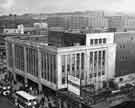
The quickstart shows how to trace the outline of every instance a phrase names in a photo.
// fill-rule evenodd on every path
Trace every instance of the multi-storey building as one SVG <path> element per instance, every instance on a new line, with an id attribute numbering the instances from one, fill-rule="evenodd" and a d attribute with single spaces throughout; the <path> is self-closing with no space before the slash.
<path id="1" fill-rule="evenodd" d="M 68 28 L 68 29 L 72 31 L 76 30 L 77 32 L 77 30 L 80 31 L 82 29 L 86 29 L 84 28 L 88 27 L 88 17 L 77 15 L 71 15 L 73 16 L 68 16 L 67 22 Z"/>
<path id="2" fill-rule="evenodd" d="M 7 73 L 7 66 L 6 55 L 6 51 L 5 38 L 9 36 L 9 34 L 7 34 L 1 33 L 0 36 L 0 79 L 3 79 Z M 15 36 L 15 34 L 10 34 L 10 37 Z"/>
<path id="3" fill-rule="evenodd" d="M 119 32 L 123 32 L 126 31 L 124 32 L 129 31 L 134 31 L 135 29 L 135 17 L 133 16 L 123 15 L 119 15 L 121 16 L 112 16 L 108 17 L 108 20 L 109 28 L 115 31 Z"/>
<path id="4" fill-rule="evenodd" d="M 47 20 L 48 26 L 49 27 L 63 27 L 64 29 L 67 28 L 67 22 L 66 17 L 62 16 L 50 16 L 50 18 L 49 16 Z"/>
<path id="5" fill-rule="evenodd" d="M 134 64 L 135 66 L 135 55 L 134 57 L 135 49 L 134 51 L 135 47 L 135 32 L 116 32 L 114 38 L 115 36 L 114 41 L 117 45 L 116 52 L 116 76 L 120 76 L 127 75 L 131 73 L 134 73 L 135 68 Z"/>
<path id="6" fill-rule="evenodd" d="M 108 17 L 109 19 L 109 28 L 113 29 L 115 31 L 119 31 L 117 32 L 121 31 L 125 31 L 126 30 L 125 27 L 127 24 L 127 16 L 123 15 L 125 16 L 121 15 L 123 16 L 114 16 Z"/>
<path id="7" fill-rule="evenodd" d="M 55 15 L 48 17 L 48 26 L 51 27 L 62 27 L 66 30 L 71 31 L 78 31 L 78 32 L 82 30 L 88 30 L 86 31 L 90 32 L 90 30 L 97 31 L 95 30 L 99 31 L 103 31 L 105 27 L 106 29 L 108 26 L 108 19 L 105 18 L 104 13 L 105 12 L 95 12 L 89 11 L 91 12 L 81 12 L 77 14 L 75 13 L 70 13 L 69 15 L 69 13 L 62 15 Z"/>
<path id="8" fill-rule="evenodd" d="M 128 18 L 127 23 L 125 27 L 126 31 L 135 31 L 135 17 L 133 16 L 128 16 Z"/>
<path id="9" fill-rule="evenodd" d="M 67 89 L 72 92 L 78 96 L 80 96 L 80 90 L 76 89 L 76 85 L 75 80 L 76 79 L 81 81 L 80 87 L 81 86 L 87 86 L 93 84 L 96 90 L 103 88 L 103 82 L 108 80 L 114 77 L 115 75 L 115 50 L 116 46 L 114 43 L 114 34 L 112 33 L 101 33 L 97 34 L 84 34 L 79 36 L 79 41 L 76 37 L 74 41 L 73 42 L 72 38 L 68 40 L 72 40 L 73 45 L 69 45 L 65 42 L 59 46 L 56 42 L 55 44 L 57 45 L 53 45 L 49 43 L 49 39 L 47 44 L 44 39 L 39 39 L 42 37 L 29 37 L 31 38 L 23 37 L 10 37 L 6 39 L 7 55 L 7 64 L 8 70 L 13 76 L 14 80 L 17 80 L 19 76 L 20 77 L 22 82 L 25 83 L 29 83 L 29 81 L 31 81 L 37 85 L 38 85 L 39 90 L 43 90 L 44 87 L 47 87 L 55 91 L 58 90 Z M 65 39 L 69 34 L 73 37 L 77 35 L 70 33 L 66 34 L 65 32 Z M 77 92 L 76 93 L 72 90 L 77 90 Z M 82 41 L 81 38 L 85 42 L 80 42 Z M 77 84 L 80 83 L 80 82 L 77 82 Z M 54 37 L 55 39 L 55 34 Z M 38 40 L 36 39 L 39 38 Z"/>
<path id="10" fill-rule="evenodd" d="M 5 41 L 5 36 L 1 35 L 0 38 L 0 79 L 4 77 L 5 76 L 3 76 L 6 71 L 6 54 Z"/>

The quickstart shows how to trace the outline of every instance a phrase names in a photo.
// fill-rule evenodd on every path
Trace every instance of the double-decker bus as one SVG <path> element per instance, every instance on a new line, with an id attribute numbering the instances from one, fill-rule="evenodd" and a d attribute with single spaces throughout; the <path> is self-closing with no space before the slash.
<path id="1" fill-rule="evenodd" d="M 15 104 L 20 108 L 37 108 L 38 107 L 37 98 L 36 96 L 33 96 L 28 93 L 24 91 L 17 91 L 16 93 Z"/>

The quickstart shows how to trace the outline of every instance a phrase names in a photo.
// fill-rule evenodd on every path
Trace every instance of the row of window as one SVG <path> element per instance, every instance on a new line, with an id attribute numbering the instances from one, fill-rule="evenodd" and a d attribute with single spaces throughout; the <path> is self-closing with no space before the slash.
<path id="1" fill-rule="evenodd" d="M 42 78 L 46 80 L 51 82 L 56 83 L 56 55 L 52 55 L 48 53 L 44 52 L 41 52 L 41 68 Z"/>
<path id="2" fill-rule="evenodd" d="M 34 76 L 38 77 L 38 51 L 36 49 L 32 48 L 26 48 L 26 53 L 27 67 L 27 72 Z"/>
<path id="3" fill-rule="evenodd" d="M 67 79 L 67 74 L 69 74 L 75 77 L 80 78 L 83 80 L 85 76 L 84 73 L 84 69 L 85 61 L 84 63 L 85 58 L 84 53 L 76 53 L 78 54 L 62 55 L 61 58 L 61 65 L 62 71 L 61 69 L 62 73 L 62 84 L 66 83 Z M 98 50 L 100 51 L 95 51 L 88 53 L 90 54 L 89 57 L 89 73 L 95 74 L 95 72 L 102 71 L 100 70 L 104 71 L 105 69 L 105 50 Z M 99 76 L 106 74 L 103 72 L 101 73 L 99 73 Z M 94 76 L 96 77 L 98 75 Z M 81 76 L 80 74 L 81 72 Z"/>
<path id="4" fill-rule="evenodd" d="M 101 38 L 103 39 L 90 39 L 90 45 L 97 45 L 102 44 L 106 44 L 107 41 L 106 38 Z"/>
<path id="5" fill-rule="evenodd" d="M 62 84 L 66 83 L 67 79 L 67 74 L 69 74 L 75 77 L 79 78 L 79 72 L 82 71 L 83 71 L 84 67 L 84 53 L 77 53 L 77 54 L 63 55 L 61 57 L 61 62 L 62 66 L 61 64 L 62 72 L 62 78 L 63 76 L 62 80 Z"/>
<path id="6" fill-rule="evenodd" d="M 128 56 L 121 56 L 118 58 L 122 61 L 128 61 Z"/>
<path id="7" fill-rule="evenodd" d="M 13 54 L 12 48 L 12 44 L 10 43 L 7 44 L 8 56 L 8 65 L 11 69 L 13 66 L 13 57 L 12 54 L 13 56 L 12 52 Z"/>
<path id="8" fill-rule="evenodd" d="M 89 78 L 97 77 L 98 76 L 99 77 L 105 75 L 105 71 L 100 72 L 91 74 L 89 74 Z"/>
<path id="9" fill-rule="evenodd" d="M 15 67 L 20 70 L 24 71 L 24 48 L 22 46 L 16 45 L 15 46 Z"/>
<path id="10" fill-rule="evenodd" d="M 49 53 L 41 52 L 41 74 L 42 78 L 51 82 L 56 83 L 56 55 L 50 55 Z M 36 77 L 38 77 L 38 51 L 36 49 L 32 48 L 26 48 L 26 62 L 27 72 L 32 75 Z M 15 46 L 15 67 L 20 70 L 22 71 L 26 71 L 23 69 L 25 68 L 24 61 L 24 48 L 22 46 L 16 45 Z M 8 45 L 9 52 L 8 54 L 9 62 L 9 66 L 13 65 L 13 62 L 11 61 L 12 57 L 12 49 L 11 45 Z"/>

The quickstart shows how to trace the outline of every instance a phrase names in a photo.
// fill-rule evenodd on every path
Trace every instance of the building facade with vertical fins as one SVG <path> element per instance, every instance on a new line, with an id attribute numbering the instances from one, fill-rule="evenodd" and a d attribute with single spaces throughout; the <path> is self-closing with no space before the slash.
<path id="1" fill-rule="evenodd" d="M 103 81 L 110 80 L 108 79 L 114 78 L 115 74 L 115 56 L 116 46 L 114 43 L 114 33 L 98 33 L 94 34 L 84 34 L 79 36 L 73 40 L 72 39 L 74 38 L 68 38 L 72 44 L 68 45 L 64 40 L 62 44 L 62 45 L 59 46 L 50 44 L 49 40 L 48 38 L 48 43 L 44 42 L 46 41 L 42 39 L 36 39 L 41 37 L 20 37 L 10 37 L 6 38 L 7 63 L 7 67 L 9 72 L 13 75 L 14 80 L 16 80 L 18 75 L 19 76 L 23 77 L 22 82 L 27 84 L 28 80 L 30 80 L 37 84 L 40 91 L 41 89 L 42 91 L 42 87 L 45 86 L 55 91 L 60 89 L 64 89 L 67 88 L 69 81 L 68 82 L 68 77 L 69 75 L 75 78 L 81 79 L 82 83 L 80 84 L 85 85 L 95 84 L 94 85 L 96 89 L 97 90 L 103 88 Z M 66 37 L 73 36 L 77 36 L 73 33 L 65 33 L 64 37 L 66 41 Z M 54 34 L 54 38 L 56 38 L 55 36 Z M 80 38 L 82 39 L 77 39 Z M 81 41 L 83 40 L 84 42 Z"/>

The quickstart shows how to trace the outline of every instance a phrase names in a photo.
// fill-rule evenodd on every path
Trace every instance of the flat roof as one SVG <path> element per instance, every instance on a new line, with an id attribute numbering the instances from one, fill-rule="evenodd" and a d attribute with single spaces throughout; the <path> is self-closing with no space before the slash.
<path id="1" fill-rule="evenodd" d="M 36 99 L 36 96 L 33 96 L 28 93 L 24 91 L 18 91 L 15 93 L 23 97 L 28 100 L 32 100 Z"/>

